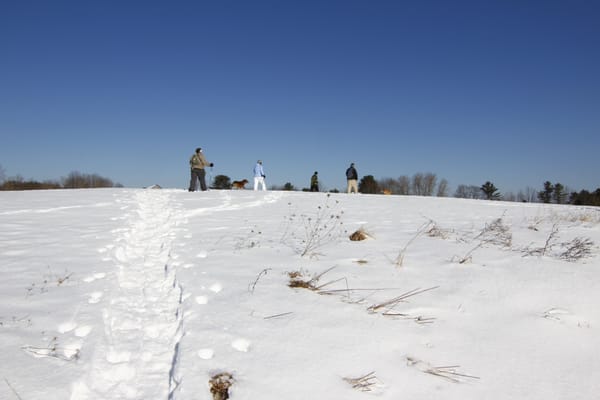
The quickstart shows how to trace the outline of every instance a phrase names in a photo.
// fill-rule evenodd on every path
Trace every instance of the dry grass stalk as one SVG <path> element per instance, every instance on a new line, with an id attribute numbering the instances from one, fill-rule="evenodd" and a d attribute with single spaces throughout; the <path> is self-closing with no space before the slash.
<path id="1" fill-rule="evenodd" d="M 481 379 L 475 376 L 459 373 L 455 369 L 461 367 L 457 365 L 455 366 L 451 366 L 433 367 L 429 369 L 424 371 L 426 373 L 444 378 L 452 382 L 457 383 L 461 382 L 460 378 Z"/>
<path id="2" fill-rule="evenodd" d="M 395 263 L 396 266 L 400 267 L 403 265 L 404 255 L 409 245 L 417 239 L 420 235 L 426 231 L 428 230 L 426 229 L 434 223 L 431 220 L 421 226 L 416 233 L 406 244 L 401 250 L 398 255 L 394 263 Z"/>
<path id="3" fill-rule="evenodd" d="M 555 223 L 552 228 L 551 232 L 547 238 L 543 247 L 536 248 L 527 250 L 525 255 L 532 255 L 543 256 L 555 245 L 556 239 L 558 232 L 558 225 L 559 224 Z"/>
<path id="4" fill-rule="evenodd" d="M 377 385 L 377 379 L 374 371 L 357 378 L 342 378 L 347 382 L 352 385 L 353 388 L 364 392 L 368 392 L 372 390 L 372 386 Z"/>
<path id="5" fill-rule="evenodd" d="M 281 317 L 286 316 L 293 314 L 293 312 L 284 312 L 286 313 L 282 313 L 265 317 L 262 319 L 272 319 Z"/>
<path id="6" fill-rule="evenodd" d="M 382 308 L 386 308 L 386 310 L 383 314 L 391 315 L 391 310 L 399 303 L 410 297 L 432 290 L 439 288 L 439 286 L 435 286 L 426 289 L 422 289 L 418 288 L 405 293 L 401 295 L 387 301 L 377 304 L 372 305 L 366 309 L 372 313 L 376 313 L 382 309 Z"/>
<path id="7" fill-rule="evenodd" d="M 229 399 L 229 394 L 228 389 L 233 385 L 234 381 L 233 375 L 227 372 L 223 372 L 215 375 L 210 378 L 209 383 L 210 387 L 210 391 L 213 397 L 213 400 L 224 400 Z"/>
<path id="8" fill-rule="evenodd" d="M 461 383 L 464 378 L 473 379 L 480 379 L 479 377 L 458 372 L 457 369 L 461 367 L 459 365 L 443 366 L 431 366 L 430 364 L 418 359 L 410 357 L 406 357 L 408 366 L 413 366 L 417 368 L 421 371 L 425 373 L 443 378 L 451 382 L 456 383 Z"/>
<path id="9" fill-rule="evenodd" d="M 249 285 L 249 289 L 248 287 L 249 292 L 253 294 L 256 286 L 258 282 L 263 275 L 266 275 L 269 270 L 271 270 L 271 268 L 266 268 L 261 271 L 254 282 L 252 283 L 254 284 Z"/>

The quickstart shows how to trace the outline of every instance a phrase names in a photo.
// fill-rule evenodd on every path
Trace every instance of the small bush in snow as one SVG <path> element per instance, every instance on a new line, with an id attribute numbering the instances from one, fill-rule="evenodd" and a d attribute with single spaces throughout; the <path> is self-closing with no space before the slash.
<path id="1" fill-rule="evenodd" d="M 300 214 L 292 213 L 287 219 L 287 226 L 281 241 L 290 244 L 302 257 L 307 255 L 314 256 L 319 248 L 336 241 L 340 239 L 346 232 L 342 221 L 343 211 L 339 209 L 339 201 L 335 200 L 333 204 L 330 203 L 331 199 L 331 195 L 327 193 L 325 204 L 318 206 L 314 213 L 304 213 Z"/>

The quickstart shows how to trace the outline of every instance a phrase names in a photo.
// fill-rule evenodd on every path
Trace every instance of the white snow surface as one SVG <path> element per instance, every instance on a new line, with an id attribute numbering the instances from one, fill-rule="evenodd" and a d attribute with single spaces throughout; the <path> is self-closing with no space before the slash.
<path id="1" fill-rule="evenodd" d="M 596 208 L 423 197 L 287 192 L 219 191 L 193 192 L 171 189 L 102 189 L 14 192 L 0 192 L 0 399 L 47 400 L 142 399 L 186 400 L 213 399 L 208 381 L 219 372 L 231 374 L 230 399 L 503 399 L 600 399 L 600 211 Z M 351 241 L 348 236 L 361 228 L 368 233 L 367 240 Z M 289 287 L 293 279 L 310 287 Z M 567 259 L 575 249 L 584 252 Z"/>

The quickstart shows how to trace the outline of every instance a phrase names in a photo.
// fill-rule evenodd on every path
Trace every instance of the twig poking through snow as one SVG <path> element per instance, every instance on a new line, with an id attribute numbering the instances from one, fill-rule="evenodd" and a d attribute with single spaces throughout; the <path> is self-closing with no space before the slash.
<path id="1" fill-rule="evenodd" d="M 387 301 L 377 304 L 372 305 L 366 309 L 370 312 L 374 313 L 378 312 L 382 308 L 388 308 L 384 313 L 384 315 L 394 308 L 397 304 L 412 296 L 426 292 L 432 290 L 439 288 L 439 286 L 435 286 L 425 289 L 419 289 L 421 288 L 414 289 L 401 295 Z"/>
<path id="2" fill-rule="evenodd" d="M 285 312 L 287 313 L 282 313 L 265 317 L 262 319 L 271 319 L 285 316 L 293 314 L 293 312 Z"/>
<path id="3" fill-rule="evenodd" d="M 416 234 L 411 238 L 401 250 L 398 255 L 395 261 L 395 265 L 399 267 L 403 266 L 404 255 L 409 245 L 415 240 L 430 227 L 434 223 L 430 220 L 422 225 L 418 230 Z"/>
<path id="4" fill-rule="evenodd" d="M 463 382 L 462 378 L 476 379 L 480 379 L 479 377 L 458 372 L 456 369 L 461 367 L 459 365 L 445 366 L 432 366 L 428 363 L 421 360 L 410 357 L 406 357 L 408 366 L 413 366 L 425 373 L 443 378 L 451 382 L 455 383 L 459 383 Z"/>
<path id="5" fill-rule="evenodd" d="M 4 379 L 6 383 L 11 390 L 15 395 L 18 398 L 16 399 L 22 400 L 22 399 L 15 389 L 13 387 L 6 378 Z"/>
<path id="6" fill-rule="evenodd" d="M 342 378 L 347 382 L 352 385 L 353 388 L 365 392 L 372 391 L 371 387 L 377 383 L 377 379 L 373 370 L 372 372 L 357 378 Z"/>
<path id="7" fill-rule="evenodd" d="M 253 294 L 256 286 L 258 282 L 263 275 L 266 275 L 269 270 L 271 270 L 271 268 L 266 268 L 261 271 L 254 282 L 252 283 L 254 284 L 249 285 L 249 292 Z"/>

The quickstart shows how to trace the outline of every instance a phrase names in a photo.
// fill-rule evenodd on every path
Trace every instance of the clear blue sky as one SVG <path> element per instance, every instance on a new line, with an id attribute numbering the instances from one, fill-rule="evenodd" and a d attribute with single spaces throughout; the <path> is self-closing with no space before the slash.
<path id="1" fill-rule="evenodd" d="M 474 1 L 353 1 L 225 1 L 20 1 L 4 1 L 0 7 L 0 163 L 6 176 L 57 180 L 71 172 L 96 173 L 133 188 L 154 184 L 186 188 L 189 180 L 188 160 L 196 147 L 204 147 L 207 158 L 216 164 L 211 175 L 224 174 L 233 179 L 249 178 L 256 159 L 263 159 L 269 185 L 290 182 L 299 188 L 308 187 L 311 174 L 317 170 L 326 189 L 345 188 L 344 170 L 355 161 L 359 174 L 381 178 L 430 172 L 448 180 L 452 191 L 459 184 L 480 185 L 489 179 L 504 193 L 532 187 L 540 190 L 544 181 L 560 182 L 574 190 L 600 188 L 598 153 L 600 146 L 600 1 L 565 0 Z"/>

